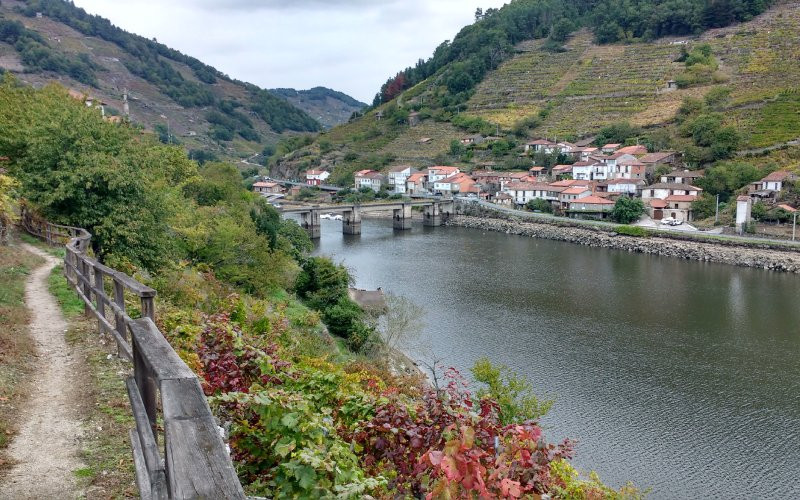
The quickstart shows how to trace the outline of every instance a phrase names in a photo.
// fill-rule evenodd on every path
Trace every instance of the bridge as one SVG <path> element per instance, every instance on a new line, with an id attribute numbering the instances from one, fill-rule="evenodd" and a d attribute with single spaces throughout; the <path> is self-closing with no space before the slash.
<path id="1" fill-rule="evenodd" d="M 342 214 L 342 233 L 354 235 L 361 234 L 362 212 L 393 211 L 393 227 L 397 230 L 407 230 L 412 228 L 412 207 L 423 207 L 423 225 L 433 227 L 443 225 L 454 212 L 454 204 L 452 200 L 427 200 L 419 201 L 381 202 L 360 204 L 315 206 L 294 208 L 288 208 L 280 211 L 284 214 L 299 214 L 301 218 L 301 225 L 313 240 L 321 237 L 320 215 L 324 213 L 337 213 Z"/>

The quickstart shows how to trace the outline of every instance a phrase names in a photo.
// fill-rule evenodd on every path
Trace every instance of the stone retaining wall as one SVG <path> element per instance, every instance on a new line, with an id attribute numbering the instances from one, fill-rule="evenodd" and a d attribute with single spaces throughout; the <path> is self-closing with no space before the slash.
<path id="1" fill-rule="evenodd" d="M 713 243 L 684 241 L 661 238 L 643 238 L 619 235 L 615 233 L 592 229 L 560 226 L 535 222 L 499 219 L 460 215 L 449 219 L 448 225 L 472 228 L 573 243 L 594 247 L 615 249 L 632 252 L 757 268 L 783 272 L 800 273 L 800 253 L 776 250 L 727 246 Z"/>

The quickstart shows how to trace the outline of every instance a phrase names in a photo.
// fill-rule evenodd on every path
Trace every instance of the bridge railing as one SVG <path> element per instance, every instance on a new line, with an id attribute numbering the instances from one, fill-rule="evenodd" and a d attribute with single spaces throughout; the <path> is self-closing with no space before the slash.
<path id="1" fill-rule="evenodd" d="M 23 209 L 20 226 L 51 245 L 65 245 L 64 271 L 67 280 L 84 302 L 86 313 L 97 318 L 100 332 L 110 334 L 116 341 L 120 355 L 133 362 L 133 374 L 125 381 L 136 428 L 129 431 L 136 473 L 136 479 L 141 498 L 146 500 L 210 498 L 244 499 L 244 494 L 197 377 L 172 348 L 155 324 L 155 291 L 121 272 L 107 267 L 87 254 L 92 236 L 86 229 L 52 224 Z M 126 296 L 138 299 L 139 311 L 130 311 L 126 307 Z M 159 438 L 163 439 L 163 448 L 159 448 Z"/>

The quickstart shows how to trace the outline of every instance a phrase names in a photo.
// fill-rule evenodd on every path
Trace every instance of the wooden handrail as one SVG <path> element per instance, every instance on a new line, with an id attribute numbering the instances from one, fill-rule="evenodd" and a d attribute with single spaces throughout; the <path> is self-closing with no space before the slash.
<path id="1" fill-rule="evenodd" d="M 244 499 L 245 495 L 196 375 L 179 357 L 155 324 L 155 291 L 127 275 L 102 264 L 87 254 L 92 234 L 81 228 L 52 224 L 23 208 L 20 223 L 22 228 L 53 246 L 65 245 L 64 273 L 67 280 L 84 303 L 85 313 L 98 319 L 99 332 L 110 334 L 116 341 L 120 356 L 133 362 L 133 375 L 125 382 L 136 427 L 129 432 L 136 473 L 136 480 L 141 498 L 154 500 L 211 498 Z M 132 318 L 126 307 L 125 292 L 139 298 L 141 318 Z M 159 405 L 163 426 L 164 454 L 159 450 Z"/>

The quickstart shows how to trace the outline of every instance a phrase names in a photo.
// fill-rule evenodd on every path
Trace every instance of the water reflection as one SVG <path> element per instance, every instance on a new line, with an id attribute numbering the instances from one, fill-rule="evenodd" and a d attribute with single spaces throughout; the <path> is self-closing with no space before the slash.
<path id="1" fill-rule="evenodd" d="M 389 220 L 364 220 L 361 236 L 342 236 L 340 222 L 323 221 L 323 236 L 317 251 L 342 261 L 355 272 L 359 287 L 382 288 L 411 297 L 426 310 L 426 348 L 411 349 L 416 357 L 440 356 L 463 370 L 484 354 L 528 376 L 542 393 L 556 396 L 556 405 L 544 422 L 552 439 L 569 436 L 579 440 L 577 465 L 593 468 L 612 484 L 631 479 L 653 489 L 653 498 L 696 497 L 797 497 L 800 489 L 795 479 L 800 473 L 800 310 L 797 306 L 800 278 L 790 275 L 615 251 L 458 228 L 415 228 L 404 232 L 393 231 Z"/>

